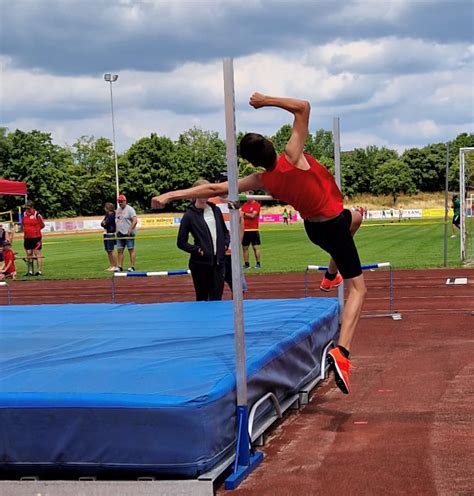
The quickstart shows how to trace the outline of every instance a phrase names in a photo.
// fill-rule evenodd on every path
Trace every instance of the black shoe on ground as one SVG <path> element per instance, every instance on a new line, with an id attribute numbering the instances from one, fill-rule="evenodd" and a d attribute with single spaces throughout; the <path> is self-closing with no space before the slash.
<path id="1" fill-rule="evenodd" d="M 42 276 L 43 275 L 42 272 L 38 271 L 33 275 L 35 276 Z M 30 274 L 32 275 L 34 274 Z"/>
<path id="2" fill-rule="evenodd" d="M 25 277 L 29 277 L 35 275 L 31 272 L 27 272 L 25 275 Z"/>

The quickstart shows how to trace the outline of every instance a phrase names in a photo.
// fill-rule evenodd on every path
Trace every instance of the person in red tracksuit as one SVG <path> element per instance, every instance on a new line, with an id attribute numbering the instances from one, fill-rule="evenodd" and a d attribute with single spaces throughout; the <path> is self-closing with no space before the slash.
<path id="1" fill-rule="evenodd" d="M 28 260 L 28 270 L 26 276 L 42 276 L 42 258 L 41 254 L 42 246 L 42 235 L 41 231 L 45 226 L 42 216 L 34 209 L 34 205 L 32 201 L 28 200 L 25 205 L 25 211 L 23 215 L 22 222 L 24 237 L 24 247 Z M 37 271 L 34 273 L 34 260 L 37 259 Z"/>
<path id="2" fill-rule="evenodd" d="M 343 314 L 338 345 L 327 354 L 335 374 L 337 386 L 347 395 L 350 391 L 349 379 L 350 371 L 350 347 L 360 316 L 366 293 L 366 289 L 359 256 L 353 238 L 362 221 L 361 212 L 348 210 L 344 208 L 342 195 L 333 177 L 327 169 L 309 154 L 304 153 L 304 147 L 307 136 L 310 111 L 310 103 L 299 99 L 269 96 L 254 92 L 250 99 L 249 104 L 256 109 L 267 107 L 278 107 L 294 115 L 294 119 L 291 136 L 282 155 L 278 156 L 271 141 L 258 133 L 248 133 L 240 140 L 240 156 L 255 166 L 264 168 L 266 172 L 256 172 L 238 180 L 238 190 L 242 192 L 250 190 L 265 190 L 275 198 L 293 206 L 299 213 L 304 222 L 305 229 L 309 239 L 331 255 L 330 263 L 320 288 L 324 291 L 328 291 L 340 285 L 344 279 L 349 291 Z M 204 185 L 182 190 L 165 193 L 152 199 L 152 207 L 161 208 L 170 201 L 193 197 L 221 195 L 228 191 L 228 183 Z"/>
<path id="3" fill-rule="evenodd" d="M 10 278 L 14 279 L 16 276 L 15 255 L 12 249 L 10 241 L 6 241 L 3 246 L 3 263 L 0 269 L 0 280 L 7 279 L 5 278 Z"/>

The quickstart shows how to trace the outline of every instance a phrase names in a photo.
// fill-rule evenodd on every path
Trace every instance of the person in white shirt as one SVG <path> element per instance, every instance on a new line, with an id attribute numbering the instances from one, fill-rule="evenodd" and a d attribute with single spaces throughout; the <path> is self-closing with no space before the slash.
<path id="1" fill-rule="evenodd" d="M 116 210 L 116 224 L 117 246 L 117 263 L 119 271 L 123 271 L 124 248 L 127 247 L 130 258 L 130 266 L 127 270 L 130 272 L 135 272 L 135 256 L 136 258 L 134 244 L 138 219 L 134 208 L 127 204 L 126 196 L 122 194 L 117 197 L 119 206 Z"/>
<path id="2" fill-rule="evenodd" d="M 215 204 L 208 202 L 206 198 L 196 198 L 182 217 L 177 238 L 177 244 L 178 248 L 190 254 L 189 267 L 192 277 L 197 301 L 221 300 L 224 288 L 225 262 L 225 254 L 230 242 L 230 236 L 220 209 Z M 202 179 L 194 183 L 194 187 L 209 182 Z M 188 242 L 190 233 L 193 239 L 193 243 Z"/>

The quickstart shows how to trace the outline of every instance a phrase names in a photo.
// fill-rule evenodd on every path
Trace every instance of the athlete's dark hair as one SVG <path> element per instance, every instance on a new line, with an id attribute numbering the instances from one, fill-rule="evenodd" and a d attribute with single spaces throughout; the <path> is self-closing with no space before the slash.
<path id="1" fill-rule="evenodd" d="M 245 159 L 255 166 L 264 168 L 267 170 L 272 170 L 276 163 L 277 155 L 273 145 L 270 141 L 261 135 L 256 133 L 248 133 L 240 141 L 240 156 Z"/>

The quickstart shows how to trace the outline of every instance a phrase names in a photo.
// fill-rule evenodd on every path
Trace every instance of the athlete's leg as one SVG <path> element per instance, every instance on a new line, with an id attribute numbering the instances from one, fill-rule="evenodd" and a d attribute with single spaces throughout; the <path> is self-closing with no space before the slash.
<path id="1" fill-rule="evenodd" d="M 258 245 L 254 244 L 253 246 L 254 256 L 255 254 L 256 263 L 259 264 L 260 262 L 260 245 Z"/>
<path id="2" fill-rule="evenodd" d="M 135 260 L 136 256 L 134 248 L 127 250 L 129 251 L 130 261 L 130 265 L 133 269 L 135 266 Z"/>
<path id="3" fill-rule="evenodd" d="M 344 308 L 339 339 L 338 343 L 349 351 L 351 344 L 360 316 L 366 293 L 366 287 L 363 274 L 362 274 L 354 278 L 348 279 L 344 281 L 348 290 L 348 297 L 345 303 Z"/>
<path id="4" fill-rule="evenodd" d="M 359 212 L 355 211 L 351 211 L 351 217 L 352 215 L 350 230 L 352 236 L 354 236 L 359 228 L 362 222 L 362 216 Z M 331 257 L 329 262 L 328 269 L 329 274 L 336 274 L 338 271 L 337 266 L 332 257 Z"/>
<path id="5" fill-rule="evenodd" d="M 37 268 L 39 273 L 42 273 L 42 258 L 41 251 L 40 249 L 36 249 L 35 251 L 34 249 L 34 255 L 36 258 L 37 264 Z"/>
<path id="6" fill-rule="evenodd" d="M 248 246 L 243 245 L 242 248 L 243 257 L 245 265 L 249 265 L 249 246 L 247 245 Z"/>

